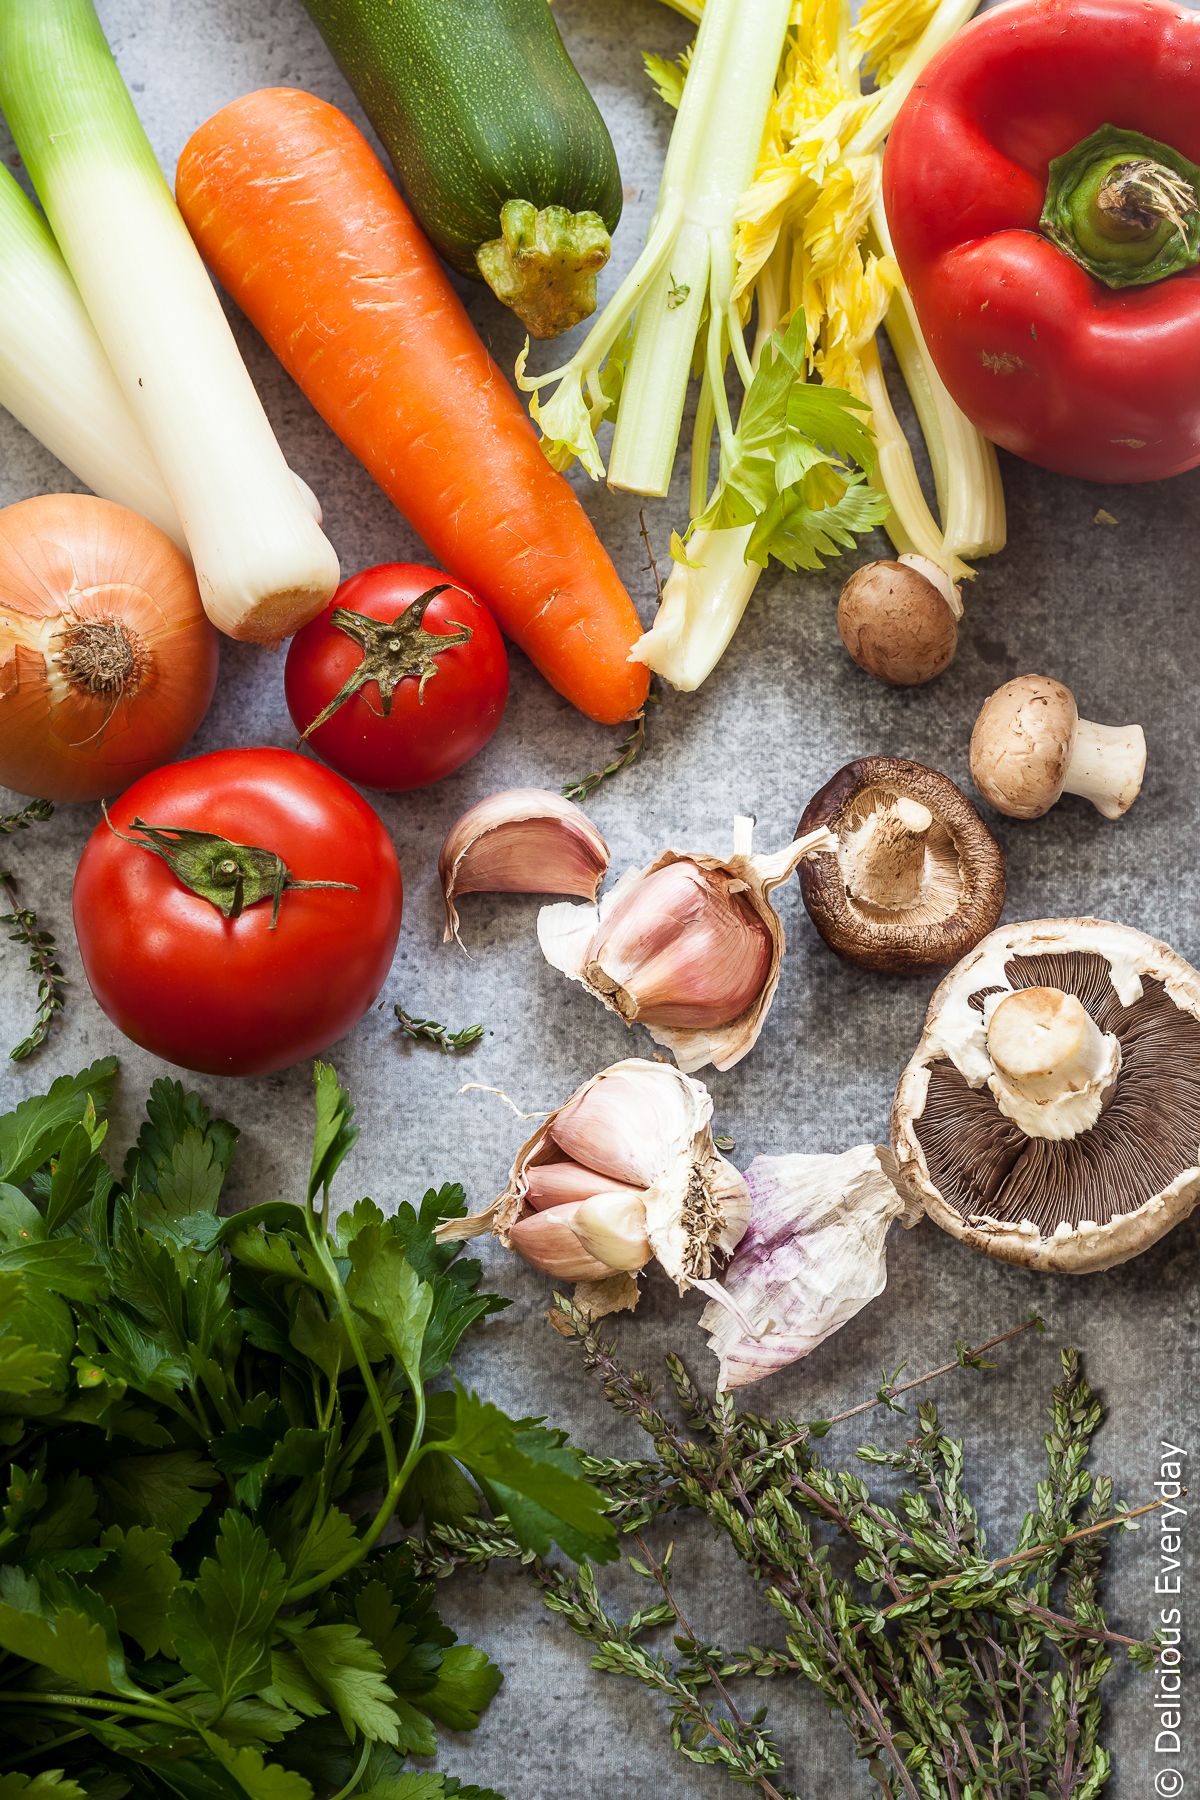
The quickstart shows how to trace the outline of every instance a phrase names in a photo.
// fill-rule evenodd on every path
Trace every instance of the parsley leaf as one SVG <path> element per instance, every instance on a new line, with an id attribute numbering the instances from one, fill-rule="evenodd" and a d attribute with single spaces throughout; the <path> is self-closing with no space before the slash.
<path id="1" fill-rule="evenodd" d="M 216 1694 L 222 1706 L 269 1684 L 272 1627 L 287 1590 L 283 1566 L 261 1529 L 239 1512 L 228 1510 L 223 1515 L 214 1557 L 202 1561 L 195 1581 L 179 1589 L 172 1602 L 169 1620 L 179 1664 Z"/>
<path id="2" fill-rule="evenodd" d="M 496 1800 L 488 1791 L 404 1768 L 407 1756 L 436 1754 L 439 1731 L 472 1729 L 499 1687 L 500 1670 L 443 1624 L 406 1544 L 383 1542 L 395 1522 L 468 1520 L 490 1506 L 529 1549 L 608 1557 L 613 1533 L 575 1453 L 537 1421 L 512 1420 L 461 1388 L 425 1386 L 446 1371 L 465 1333 L 507 1302 L 480 1290 L 481 1266 L 436 1237 L 438 1224 L 467 1210 L 461 1187 L 446 1186 L 390 1214 L 362 1199 L 330 1226 L 332 1179 L 356 1138 L 351 1101 L 331 1067 L 317 1065 L 313 1161 L 296 1203 L 273 1196 L 225 1220 L 219 1211 L 238 1133 L 174 1079 L 154 1083 L 144 1124 L 118 1175 L 106 1159 L 104 1115 L 115 1066 L 104 1062 L 0 1119 L 0 1437 L 8 1470 L 0 1478 L 0 1689 L 22 1692 L 20 1726 L 0 1784 L 0 1798 L 116 1800 L 310 1800 L 335 1794 Z"/>

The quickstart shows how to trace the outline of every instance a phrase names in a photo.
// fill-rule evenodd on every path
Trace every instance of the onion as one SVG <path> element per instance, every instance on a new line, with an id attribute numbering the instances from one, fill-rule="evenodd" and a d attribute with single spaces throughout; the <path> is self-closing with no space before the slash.
<path id="1" fill-rule="evenodd" d="M 24 794 L 59 800 L 85 800 L 121 791 L 135 779 L 178 754 L 197 727 L 213 697 L 218 665 L 217 635 L 206 619 L 191 565 L 161 529 L 112 501 L 71 494 L 28 499 L 0 511 L 0 783 Z"/>

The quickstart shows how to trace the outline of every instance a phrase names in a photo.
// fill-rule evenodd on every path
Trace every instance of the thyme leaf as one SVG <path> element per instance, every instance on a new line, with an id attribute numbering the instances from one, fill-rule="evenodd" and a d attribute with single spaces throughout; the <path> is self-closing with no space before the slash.
<path id="1" fill-rule="evenodd" d="M 485 1028 L 481 1022 L 453 1032 L 435 1020 L 414 1018 L 405 1012 L 401 1006 L 395 1005 L 394 1013 L 404 1035 L 414 1041 L 427 1043 L 445 1054 L 455 1054 L 469 1049 L 483 1037 Z"/>
<path id="2" fill-rule="evenodd" d="M 653 1602 L 623 1616 L 609 1605 L 591 1569 L 570 1570 L 529 1559 L 501 1521 L 434 1530 L 419 1554 L 423 1572 L 436 1575 L 505 1557 L 527 1563 L 548 1607 L 591 1645 L 592 1666 L 641 1683 L 665 1705 L 675 1750 L 774 1800 L 795 1800 L 783 1784 L 787 1755 L 767 1727 L 765 1707 L 753 1711 L 728 1683 L 799 1678 L 842 1719 L 883 1800 L 1021 1800 L 1034 1793 L 1064 1800 L 1096 1800 L 1112 1765 L 1102 1741 L 1102 1688 L 1118 1648 L 1139 1668 L 1152 1668 L 1157 1648 L 1109 1629 L 1098 1596 L 1106 1545 L 1160 1502 L 1127 1510 L 1113 1499 L 1112 1483 L 1087 1468 L 1103 1413 L 1073 1350 L 1065 1350 L 1051 1401 L 1046 1470 L 1010 1553 L 993 1555 L 967 1484 L 963 1446 L 943 1428 L 936 1405 L 921 1399 L 901 1447 L 863 1446 L 856 1460 L 888 1471 L 887 1497 L 870 1489 L 860 1473 L 825 1464 L 815 1452 L 818 1440 L 864 1411 L 902 1412 L 898 1397 L 959 1371 L 987 1374 L 999 1346 L 1042 1325 L 1035 1317 L 976 1346 L 958 1343 L 953 1358 L 906 1380 L 903 1367 L 885 1378 L 875 1395 L 806 1424 L 739 1411 L 730 1394 L 705 1394 L 678 1357 L 667 1358 L 668 1392 L 662 1396 L 642 1372 L 627 1369 L 572 1302 L 557 1297 L 558 1330 L 576 1346 L 613 1409 L 634 1421 L 648 1441 L 647 1454 L 635 1459 L 586 1458 L 584 1470 L 607 1496 L 609 1515 L 631 1544 L 624 1568 L 656 1589 Z M 656 1552 L 649 1533 L 661 1521 L 692 1513 L 728 1540 L 784 1641 L 729 1650 L 694 1628 L 671 1567 L 680 1542 Z"/>
<path id="3" fill-rule="evenodd" d="M 45 1043 L 56 1014 L 64 1008 L 66 977 L 58 960 L 55 940 L 48 931 L 42 930 L 35 912 L 20 905 L 16 879 L 9 871 L 0 871 L 0 890 L 7 900 L 10 910 L 0 914 L 0 924 L 7 928 L 10 941 L 22 945 L 28 953 L 30 971 L 37 979 L 35 1019 L 31 1031 L 8 1053 L 13 1061 L 26 1061 Z M 35 798 L 13 813 L 0 817 L 0 836 L 9 836 L 49 819 L 54 811 L 53 802 Z"/>

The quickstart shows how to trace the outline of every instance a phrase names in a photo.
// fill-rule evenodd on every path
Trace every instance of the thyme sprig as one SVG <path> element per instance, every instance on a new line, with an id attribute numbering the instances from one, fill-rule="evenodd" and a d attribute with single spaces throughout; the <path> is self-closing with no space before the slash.
<path id="1" fill-rule="evenodd" d="M 56 1015 L 64 1008 L 66 977 L 57 957 L 57 950 L 53 935 L 41 928 L 35 911 L 21 905 L 16 877 L 8 871 L 0 871 L 0 891 L 7 901 L 9 910 L 0 914 L 0 926 L 7 928 L 10 941 L 20 945 L 28 952 L 29 970 L 37 979 L 35 1020 L 29 1032 L 10 1052 L 10 1061 L 24 1061 L 31 1057 L 45 1042 Z M 13 813 L 0 817 L 0 836 L 10 836 L 49 819 L 54 811 L 53 802 L 35 798 Z"/>
<path id="2" fill-rule="evenodd" d="M 51 801 L 43 799 L 32 799 L 25 805 L 12 813 L 0 817 L 0 835 L 8 836 L 28 828 L 35 823 L 47 821 L 52 815 L 55 807 Z"/>
<path id="3" fill-rule="evenodd" d="M 663 1397 L 642 1372 L 627 1369 L 571 1302 L 558 1298 L 559 1329 L 575 1344 L 614 1409 L 635 1421 L 650 1443 L 644 1458 L 587 1458 L 586 1471 L 608 1496 L 609 1513 L 632 1544 L 625 1568 L 655 1588 L 654 1601 L 623 1618 L 603 1599 L 592 1570 L 571 1571 L 525 1557 L 549 1607 L 592 1646 L 592 1666 L 633 1679 L 663 1696 L 675 1747 L 691 1761 L 725 1768 L 733 1781 L 777 1800 L 796 1800 L 781 1783 L 786 1758 L 766 1724 L 766 1709 L 748 1710 L 729 1684 L 800 1676 L 841 1717 L 883 1800 L 1095 1800 L 1109 1779 L 1110 1758 L 1101 1741 L 1101 1690 L 1118 1648 L 1145 1667 L 1156 1648 L 1109 1629 L 1097 1594 L 1105 1544 L 1158 1503 L 1127 1510 L 1114 1501 L 1111 1483 L 1086 1467 L 1102 1412 L 1073 1351 L 1063 1351 L 1046 1440 L 1046 1470 L 1012 1551 L 995 1557 L 966 1484 L 963 1445 L 946 1433 L 933 1402 L 918 1402 L 911 1437 L 899 1448 L 863 1447 L 857 1459 L 888 1471 L 888 1498 L 870 1488 L 860 1473 L 826 1465 L 816 1448 L 833 1428 L 872 1409 L 905 1414 L 902 1396 L 956 1370 L 988 1372 L 991 1352 L 1042 1322 L 1033 1318 L 917 1376 L 886 1375 L 875 1395 L 816 1421 L 774 1420 L 738 1410 L 730 1395 L 703 1393 L 678 1357 L 667 1358 L 668 1396 Z M 730 1650 L 703 1640 L 690 1623 L 672 1576 L 672 1550 L 655 1553 L 648 1534 L 657 1521 L 696 1512 L 730 1542 L 783 1631 L 783 1643 Z M 434 1529 L 421 1557 L 428 1574 L 521 1554 L 494 1521 L 486 1531 Z M 654 1641 L 664 1627 L 673 1632 L 673 1650 Z"/>
<path id="4" fill-rule="evenodd" d="M 404 1036 L 414 1041 L 430 1044 L 444 1054 L 451 1055 L 469 1049 L 482 1038 L 486 1027 L 479 1023 L 454 1031 L 434 1020 L 415 1018 L 406 1013 L 399 1004 L 393 1010 Z"/>
<path id="5" fill-rule="evenodd" d="M 564 786 L 562 790 L 563 797 L 577 804 L 586 802 L 600 785 L 637 761 L 643 753 L 646 743 L 646 713 L 649 706 L 657 703 L 658 694 L 652 689 L 643 708 L 635 717 L 626 736 L 620 741 L 613 755 L 603 766 Z"/>
<path id="6" fill-rule="evenodd" d="M 561 791 L 564 798 L 577 804 L 585 803 L 602 783 L 638 761 L 646 748 L 647 710 L 660 701 L 658 682 L 652 676 L 645 704 L 632 721 L 628 733 L 619 743 L 613 755 L 603 766 L 564 786 Z M 639 514 L 641 535 L 647 554 L 647 570 L 652 575 L 660 607 L 662 602 L 663 586 L 643 509 Z"/>

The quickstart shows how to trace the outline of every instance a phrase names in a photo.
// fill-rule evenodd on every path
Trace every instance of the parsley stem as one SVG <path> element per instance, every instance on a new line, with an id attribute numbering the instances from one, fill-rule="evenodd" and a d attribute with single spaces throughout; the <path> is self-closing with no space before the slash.
<path id="1" fill-rule="evenodd" d="M 359 1564 L 372 1549 L 393 1515 L 414 1468 L 427 1449 L 438 1446 L 421 1444 L 425 1421 L 426 1408 L 423 1387 L 417 1391 L 413 1434 L 405 1459 L 388 1485 L 382 1503 L 367 1529 L 356 1541 L 355 1546 L 323 1572 L 288 1589 L 285 1603 L 292 1604 L 331 1585 L 345 1573 Z"/>
<path id="2" fill-rule="evenodd" d="M 309 1235 L 326 1275 L 361 1375 L 382 1442 L 389 1482 L 382 1502 L 370 1525 L 347 1553 L 326 1570 L 287 1590 L 287 1603 L 293 1603 L 331 1585 L 369 1553 L 393 1515 L 409 1479 L 425 1448 L 422 1443 L 426 1416 L 425 1390 L 419 1375 L 410 1378 L 414 1401 L 414 1421 L 407 1452 L 402 1462 L 398 1460 L 393 1430 L 358 1329 L 357 1322 L 324 1233 L 319 1240 L 313 1231 L 314 1221 L 309 1213 Z"/>
<path id="3" fill-rule="evenodd" d="M 127 1700 L 122 1697 L 102 1698 L 29 1690 L 12 1689 L 0 1692 L 0 1704 L 24 1704 L 39 1708 L 65 1708 L 71 1710 L 100 1711 L 147 1719 L 159 1724 L 179 1725 L 180 1719 L 174 1708 Z"/>
<path id="4" fill-rule="evenodd" d="M 358 1784 L 365 1770 L 374 1746 L 372 1740 L 368 1738 L 364 1741 L 357 1765 L 349 1780 L 331 1796 L 329 1800 L 345 1800 L 358 1790 Z"/>

